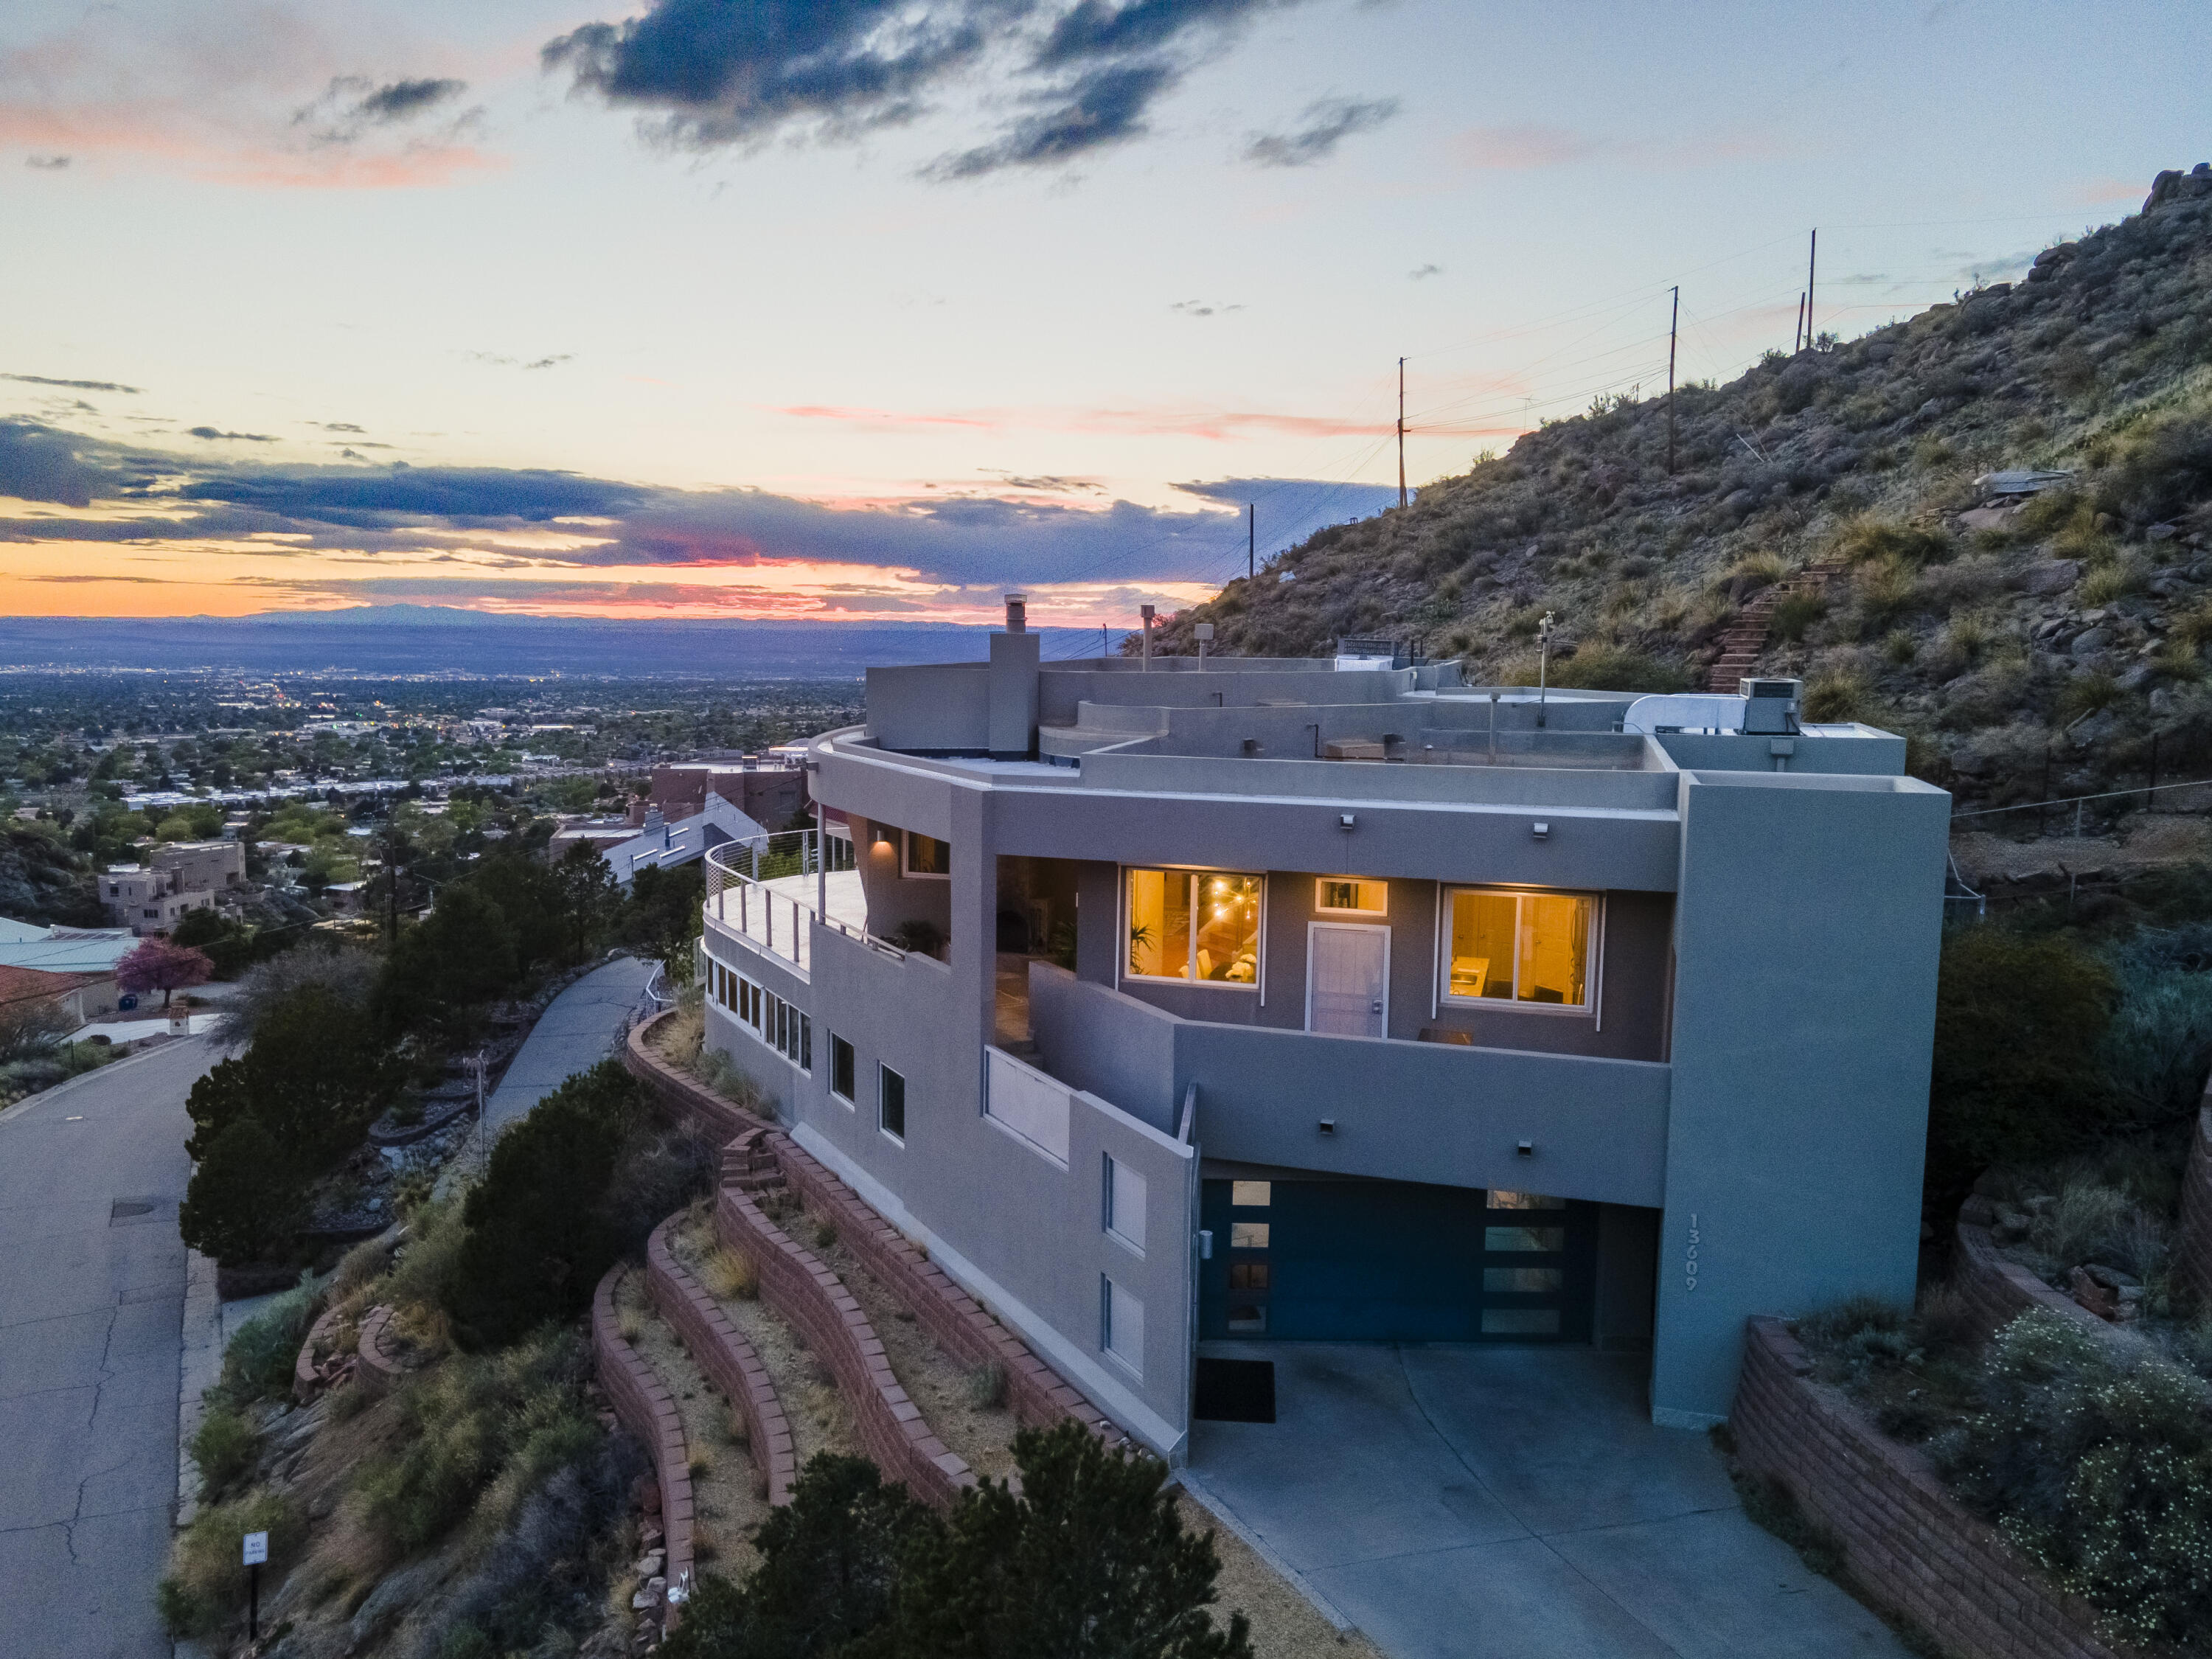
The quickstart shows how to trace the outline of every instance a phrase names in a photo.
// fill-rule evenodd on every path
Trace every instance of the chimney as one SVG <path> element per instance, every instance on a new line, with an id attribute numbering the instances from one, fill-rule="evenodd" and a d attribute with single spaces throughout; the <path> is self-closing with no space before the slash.
<path id="1" fill-rule="evenodd" d="M 1026 594 L 1019 592 L 1008 592 L 1004 595 L 1006 609 L 1006 631 L 1010 634 L 1021 634 L 1026 631 L 1025 611 Z"/>
<path id="2" fill-rule="evenodd" d="M 1142 666 L 1148 672 L 1151 660 L 1152 629 L 1156 608 L 1151 604 L 1140 605 L 1140 614 L 1142 635 Z"/>

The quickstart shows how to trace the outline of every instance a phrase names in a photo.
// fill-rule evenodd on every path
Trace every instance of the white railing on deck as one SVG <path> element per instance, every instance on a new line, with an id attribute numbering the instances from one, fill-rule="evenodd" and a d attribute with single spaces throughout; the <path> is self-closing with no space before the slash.
<path id="1" fill-rule="evenodd" d="M 821 877 L 856 869 L 856 856 L 851 841 L 810 829 L 729 841 L 707 850 L 705 911 L 745 945 L 788 963 L 803 975 L 811 972 L 810 921 L 817 916 L 829 927 L 881 952 L 902 959 L 903 951 L 826 914 L 818 901 Z M 770 887 L 769 883 L 799 878 L 787 888 Z"/>

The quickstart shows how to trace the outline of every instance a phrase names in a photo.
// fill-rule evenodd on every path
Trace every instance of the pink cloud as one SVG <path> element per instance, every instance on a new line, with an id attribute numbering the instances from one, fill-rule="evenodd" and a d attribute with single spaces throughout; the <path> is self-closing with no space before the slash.
<path id="1" fill-rule="evenodd" d="M 1461 166 L 1478 170 L 1522 171 L 1565 165 L 1596 157 L 1609 147 L 1599 141 L 1568 129 L 1527 123 L 1473 128 L 1456 135 L 1451 141 L 1452 154 Z"/>
<path id="2" fill-rule="evenodd" d="M 780 406 L 775 412 L 799 418 L 850 422 L 884 431 L 945 426 L 983 430 L 1021 429 L 1056 431 L 1087 435 L 1194 437 L 1221 442 L 1260 434 L 1328 437 L 1374 434 L 1382 429 L 1372 421 L 1261 411 L 1210 410 L 1186 409 L 1003 410 L 939 413 L 921 413 L 831 406 Z"/>
<path id="3" fill-rule="evenodd" d="M 2069 204 L 2087 208 L 2094 208 L 2124 200 L 2131 201 L 2144 195 L 2147 188 L 2142 179 L 2127 179 L 2108 176 L 2081 181 L 2066 192 Z"/>

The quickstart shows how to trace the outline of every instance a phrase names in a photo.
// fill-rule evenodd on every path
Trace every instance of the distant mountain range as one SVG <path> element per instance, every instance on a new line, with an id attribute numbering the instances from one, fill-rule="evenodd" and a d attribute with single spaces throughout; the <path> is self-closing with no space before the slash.
<path id="1" fill-rule="evenodd" d="M 923 623 L 593 620 L 489 614 L 448 607 L 392 605 L 307 613 L 270 612 L 241 617 L 111 618 L 0 617 L 0 666 L 18 668 L 240 670 L 265 672 L 453 673 L 494 678 L 561 673 L 583 676 L 856 679 L 869 665 L 982 659 L 984 626 Z M 1042 629 L 1047 657 L 1096 653 L 1100 637 L 1096 630 Z"/>

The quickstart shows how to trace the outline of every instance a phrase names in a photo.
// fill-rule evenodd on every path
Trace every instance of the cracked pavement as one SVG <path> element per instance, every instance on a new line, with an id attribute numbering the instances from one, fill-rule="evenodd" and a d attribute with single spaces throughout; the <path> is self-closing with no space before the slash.
<path id="1" fill-rule="evenodd" d="M 154 1589 L 165 1562 L 175 1488 L 179 1343 L 186 1253 L 176 1231 L 176 1212 L 190 1169 L 184 1153 L 189 1086 L 217 1057 L 204 1040 L 172 1043 L 34 1097 L 0 1115 L 0 1654 L 69 1659 L 167 1659 L 172 1649 L 154 1612 Z M 159 1200 L 149 1213 L 110 1219 L 115 1200 Z"/>

